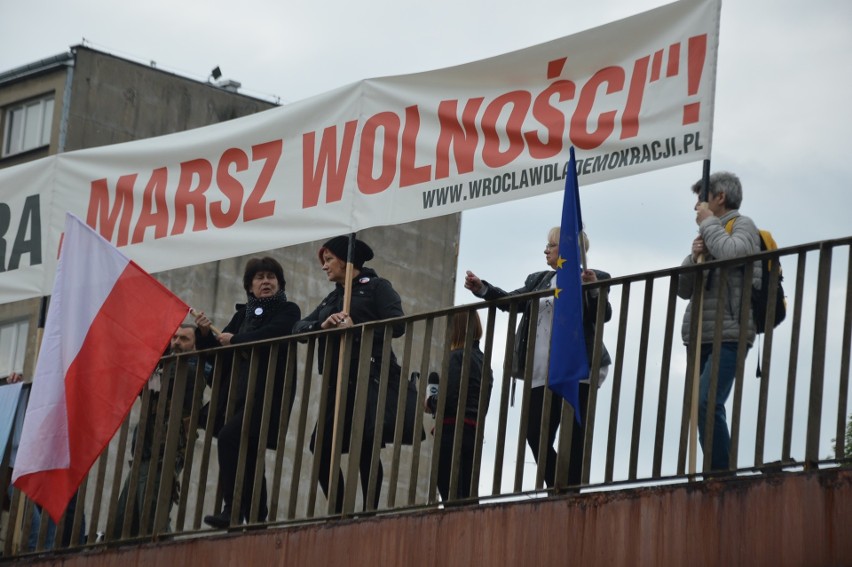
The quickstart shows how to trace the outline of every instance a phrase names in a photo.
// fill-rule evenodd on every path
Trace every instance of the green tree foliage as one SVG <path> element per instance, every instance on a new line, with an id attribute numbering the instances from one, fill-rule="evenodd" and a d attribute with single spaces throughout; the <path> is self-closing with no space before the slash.
<path id="1" fill-rule="evenodd" d="M 852 458 L 852 415 L 851 413 L 846 423 L 845 438 L 844 449 L 845 455 L 843 456 L 847 459 Z M 835 459 L 840 458 L 836 449 L 837 445 L 836 438 L 832 438 L 831 443 Z"/>

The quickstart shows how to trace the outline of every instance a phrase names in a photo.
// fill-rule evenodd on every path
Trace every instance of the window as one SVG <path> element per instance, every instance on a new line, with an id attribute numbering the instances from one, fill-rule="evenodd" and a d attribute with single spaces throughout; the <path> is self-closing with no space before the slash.
<path id="1" fill-rule="evenodd" d="M 23 373 L 24 360 L 26 349 L 29 324 L 27 320 L 17 321 L 18 322 L 0 324 L 0 378 L 7 378 L 12 372 Z"/>
<path id="2" fill-rule="evenodd" d="M 2 156 L 4 157 L 47 145 L 49 144 L 53 118 L 54 102 L 54 95 L 50 95 L 42 98 L 7 107 L 5 111 L 5 123 L 3 141 Z"/>

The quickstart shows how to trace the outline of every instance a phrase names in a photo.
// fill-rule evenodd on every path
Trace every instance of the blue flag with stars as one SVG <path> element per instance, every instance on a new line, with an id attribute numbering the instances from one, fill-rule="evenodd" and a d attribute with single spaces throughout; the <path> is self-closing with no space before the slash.
<path id="1" fill-rule="evenodd" d="M 580 234 L 582 223 L 574 148 L 570 147 L 568 170 L 566 174 L 559 245 L 559 257 L 556 269 L 556 280 L 549 365 L 549 387 L 575 409 L 575 418 L 580 419 L 579 396 L 579 382 L 589 376 L 589 366 L 584 336 L 580 247 Z"/>

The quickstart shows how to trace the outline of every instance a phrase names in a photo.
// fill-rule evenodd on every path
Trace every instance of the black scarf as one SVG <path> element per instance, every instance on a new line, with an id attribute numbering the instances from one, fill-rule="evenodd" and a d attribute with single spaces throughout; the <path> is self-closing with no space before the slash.
<path id="1" fill-rule="evenodd" d="M 278 290 L 273 296 L 261 298 L 257 298 L 253 294 L 249 293 L 245 307 L 245 317 L 242 327 L 251 328 L 255 326 L 258 320 L 262 318 L 268 311 L 276 306 L 284 304 L 287 300 L 284 290 Z"/>

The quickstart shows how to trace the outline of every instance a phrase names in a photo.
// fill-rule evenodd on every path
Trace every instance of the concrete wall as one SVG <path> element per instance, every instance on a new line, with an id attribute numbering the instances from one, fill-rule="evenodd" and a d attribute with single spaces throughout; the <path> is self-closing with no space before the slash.
<path id="1" fill-rule="evenodd" d="M 366 264 L 391 281 L 401 297 L 405 314 L 422 313 L 453 305 L 460 215 L 451 215 L 433 219 L 391 227 L 381 227 L 363 231 L 358 236 L 371 245 L 377 257 Z M 158 274 L 157 278 L 193 307 L 205 311 L 219 328 L 224 327 L 233 315 L 235 303 L 246 301 L 241 278 L 249 255 Z M 316 253 L 324 240 L 257 254 L 252 256 L 270 255 L 280 261 L 284 269 L 288 299 L 299 305 L 304 316 L 311 312 L 333 288 L 320 268 Z M 286 505 L 291 474 L 298 474 L 300 489 L 310 486 L 312 456 L 304 446 L 301 470 L 295 471 L 295 418 L 291 418 L 291 426 L 283 457 L 284 479 L 279 504 L 282 509 Z M 426 472 L 432 450 L 432 437 L 428 436 L 421 446 L 417 493 L 422 498 L 427 493 L 429 476 Z M 204 514 L 217 512 L 215 497 L 218 469 L 214 449 L 205 489 Z M 308 435 L 313 429 L 319 408 L 319 391 L 321 380 L 314 363 L 307 421 Z M 444 334 L 442 325 L 436 325 L 430 346 L 431 369 L 439 369 L 443 347 Z M 419 361 L 423 339 L 416 333 L 413 340 L 414 362 Z M 400 479 L 410 478 L 410 458 L 402 458 Z M 300 382 L 305 375 L 304 350 L 300 350 L 297 369 Z M 266 452 L 268 479 L 274 469 L 275 453 Z M 380 506 L 387 506 L 389 477 L 386 473 Z M 400 358 L 403 352 L 403 337 L 394 340 L 394 350 Z M 190 483 L 190 495 L 198 492 L 198 474 L 193 474 Z M 307 512 L 305 500 L 300 500 L 297 516 L 306 518 Z M 200 463 L 202 442 L 200 438 L 196 442 L 195 463 Z M 389 449 L 385 449 L 382 457 L 388 471 L 390 464 Z M 398 486 L 399 494 L 405 494 L 409 486 L 403 481 Z M 300 407 L 301 397 L 299 393 L 294 408 Z M 195 512 L 194 506 L 187 515 L 190 519 Z M 318 497 L 323 507 L 324 498 L 321 493 Z M 177 529 L 192 529 L 188 524 Z M 109 470 L 115 465 L 111 460 Z"/>
<path id="2" fill-rule="evenodd" d="M 74 47 L 75 62 L 65 151 L 102 146 L 174 133 L 249 115 L 275 107 L 273 103 L 223 90 L 213 85 L 192 80 L 148 66 L 132 62 L 83 47 Z"/>

